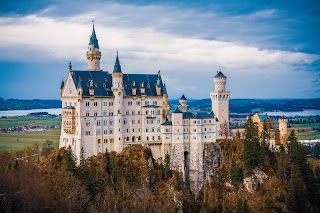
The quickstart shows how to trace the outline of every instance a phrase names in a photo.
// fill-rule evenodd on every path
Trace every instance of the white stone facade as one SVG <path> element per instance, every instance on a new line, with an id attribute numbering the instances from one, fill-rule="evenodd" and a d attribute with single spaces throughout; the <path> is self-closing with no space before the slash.
<path id="1" fill-rule="evenodd" d="M 183 94 L 177 107 L 169 111 L 168 96 L 165 85 L 162 81 L 160 71 L 156 74 L 123 74 L 121 68 L 118 56 L 112 73 L 100 70 L 100 59 L 101 55 L 94 29 L 89 44 L 89 48 L 87 53 L 88 69 L 81 71 L 72 70 L 71 63 L 66 80 L 62 84 L 60 90 L 62 105 L 62 123 L 59 147 L 71 147 L 78 159 L 82 148 L 86 157 L 109 151 L 121 152 L 126 147 L 135 144 L 139 144 L 150 147 L 154 158 L 165 158 L 166 153 L 170 155 L 172 168 L 183 173 L 184 180 L 189 183 L 192 191 L 197 192 L 200 188 L 205 177 L 204 164 L 204 148 L 206 143 L 216 143 L 218 122 L 229 121 L 229 102 L 230 92 L 225 92 L 226 77 L 215 76 L 215 91 L 210 94 L 212 101 L 212 108 L 213 112 L 201 113 L 190 112 L 187 108 L 187 100 Z"/>

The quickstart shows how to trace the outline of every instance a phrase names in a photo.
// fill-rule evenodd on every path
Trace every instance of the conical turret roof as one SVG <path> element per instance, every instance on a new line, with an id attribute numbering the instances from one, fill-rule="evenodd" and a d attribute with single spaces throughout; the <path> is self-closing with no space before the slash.
<path id="1" fill-rule="evenodd" d="M 94 25 L 93 23 L 93 25 L 92 34 L 91 34 L 89 42 L 89 45 L 94 45 L 94 47 L 99 49 L 98 40 L 96 36 Z"/>
<path id="2" fill-rule="evenodd" d="M 117 51 L 117 55 L 115 63 L 113 72 L 116 73 L 121 73 L 122 72 L 121 67 L 118 56 L 118 52 Z"/>

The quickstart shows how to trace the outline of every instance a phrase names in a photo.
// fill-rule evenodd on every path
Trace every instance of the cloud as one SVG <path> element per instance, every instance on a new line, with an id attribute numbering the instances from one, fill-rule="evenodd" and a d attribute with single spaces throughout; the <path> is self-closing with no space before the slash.
<path id="1" fill-rule="evenodd" d="M 178 97 L 184 92 L 188 92 L 192 98 L 208 98 L 208 92 L 213 89 L 212 80 L 208 81 L 219 67 L 230 75 L 231 89 L 235 90 L 239 87 L 243 87 L 236 93 L 236 97 L 250 97 L 259 95 L 248 84 L 244 86 L 240 84 L 249 79 L 252 87 L 261 87 L 261 96 L 290 95 L 290 89 L 286 88 L 279 79 L 287 78 L 294 83 L 300 83 L 299 88 L 306 88 L 304 85 L 311 81 L 310 74 L 304 81 L 300 81 L 298 75 L 292 73 L 298 66 L 300 70 L 311 65 L 320 59 L 319 55 L 273 48 L 279 46 L 277 39 L 284 35 L 282 30 L 275 32 L 280 26 L 276 24 L 270 25 L 272 21 L 283 18 L 282 11 L 272 9 L 257 11 L 247 14 L 230 16 L 211 12 L 200 12 L 195 9 L 180 9 L 173 6 L 150 5 L 140 6 L 130 4 L 108 3 L 95 2 L 89 7 L 76 7 L 56 5 L 52 5 L 38 13 L 23 16 L 7 17 L 0 18 L 0 57 L 4 60 L 18 60 L 30 63 L 36 63 L 40 61 L 72 61 L 75 67 L 85 69 L 86 58 L 85 53 L 91 29 L 90 23 L 91 19 L 96 19 L 96 30 L 102 54 L 102 63 L 103 69 L 112 70 L 116 49 L 119 49 L 122 67 L 128 73 L 156 73 L 160 68 L 173 97 Z M 280 94 L 276 91 L 268 94 L 268 82 L 258 82 L 260 77 L 275 82 L 275 90 L 286 91 Z M 240 81 L 235 81 L 232 76 Z"/>

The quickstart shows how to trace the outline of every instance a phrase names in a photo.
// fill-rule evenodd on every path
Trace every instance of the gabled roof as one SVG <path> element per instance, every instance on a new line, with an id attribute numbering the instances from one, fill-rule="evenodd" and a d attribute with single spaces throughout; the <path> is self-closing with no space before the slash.
<path id="1" fill-rule="evenodd" d="M 111 89 L 112 85 L 112 76 L 110 73 L 103 71 L 81 71 L 71 70 L 70 73 L 75 85 L 82 87 L 83 91 L 83 97 L 90 96 L 89 92 L 90 80 L 94 81 L 93 82 L 94 94 L 96 96 L 109 97 L 115 96 L 114 95 Z M 157 74 L 124 74 L 123 76 L 124 96 L 132 96 L 132 88 L 136 88 L 136 95 L 134 96 L 139 96 L 143 95 L 148 96 L 158 96 L 157 94 L 156 87 L 158 76 Z M 141 94 L 140 88 L 142 84 L 145 89 L 145 93 Z M 161 80 L 160 84 L 163 88 L 163 83 Z M 163 91 L 161 95 L 164 95 Z"/>
<path id="2" fill-rule="evenodd" d="M 94 45 L 94 47 L 99 49 L 98 40 L 96 36 L 94 25 L 93 26 L 92 33 L 90 37 L 89 44 L 90 45 Z"/>
<path id="3" fill-rule="evenodd" d="M 199 119 L 212 118 L 215 116 L 211 113 L 203 112 L 192 112 L 188 111 L 190 112 L 183 112 L 183 119 Z"/>
<path id="4" fill-rule="evenodd" d="M 176 106 L 172 111 L 172 113 L 182 113 L 178 106 Z"/>
<path id="5" fill-rule="evenodd" d="M 214 77 L 214 78 L 218 77 L 222 78 L 226 78 L 226 77 L 221 71 L 217 71 L 217 73 Z"/>
<path id="6" fill-rule="evenodd" d="M 269 117 L 268 116 L 267 114 L 261 114 L 263 115 L 259 115 L 259 117 L 261 121 L 265 121 L 266 120 L 267 121 Z"/>

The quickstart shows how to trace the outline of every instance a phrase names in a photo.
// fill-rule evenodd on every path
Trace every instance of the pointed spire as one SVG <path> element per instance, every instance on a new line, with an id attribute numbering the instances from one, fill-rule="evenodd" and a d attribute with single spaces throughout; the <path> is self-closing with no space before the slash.
<path id="1" fill-rule="evenodd" d="M 180 99 L 181 100 L 187 100 L 185 96 L 184 97 L 184 93 Z"/>
<path id="2" fill-rule="evenodd" d="M 64 85 L 64 81 L 62 77 L 62 81 L 61 84 L 60 89 L 63 89 Z"/>
<path id="3" fill-rule="evenodd" d="M 77 89 L 81 89 L 82 87 L 81 83 L 82 81 L 81 77 L 79 75 L 79 81 L 78 82 Z"/>
<path id="4" fill-rule="evenodd" d="M 113 72 L 116 73 L 121 73 L 122 72 L 121 67 L 119 60 L 118 53 L 118 49 L 117 51 L 117 55 L 115 63 Z"/>
<path id="5" fill-rule="evenodd" d="M 163 89 L 163 94 L 167 94 L 166 86 L 164 82 L 163 86 L 162 91 Z"/>
<path id="6" fill-rule="evenodd" d="M 91 37 L 90 35 L 89 45 L 94 45 L 94 49 L 95 48 L 99 49 L 98 40 L 95 32 L 94 23 L 94 19 L 93 22 L 93 27 Z"/>

